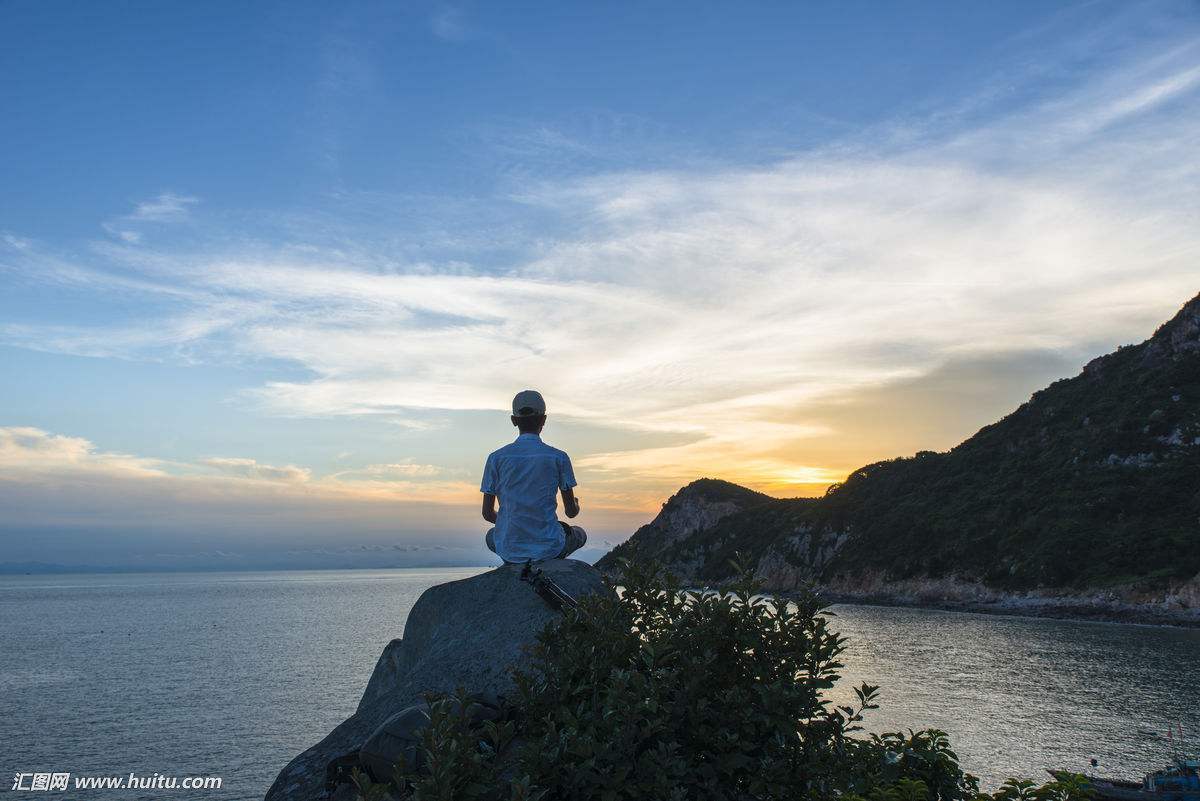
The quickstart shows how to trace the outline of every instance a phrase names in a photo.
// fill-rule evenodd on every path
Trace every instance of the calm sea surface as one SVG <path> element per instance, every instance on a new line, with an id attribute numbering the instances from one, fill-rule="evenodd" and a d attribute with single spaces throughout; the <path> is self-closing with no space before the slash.
<path id="1" fill-rule="evenodd" d="M 408 611 L 426 586 L 480 572 L 477 568 L 380 571 L 85 575 L 0 577 L 0 772 L 0 793 L 8 792 L 13 772 L 70 772 L 75 775 L 218 775 L 225 781 L 221 791 L 104 791 L 47 793 L 43 798 L 261 798 L 280 768 L 353 711 L 384 643 L 401 634 Z M 937 726 L 950 732 L 965 766 L 992 786 L 1010 775 L 1041 776 L 1047 765 L 1081 769 L 1092 756 L 1110 773 L 1135 777 L 1164 761 L 1170 749 L 1164 734 L 1169 722 L 1179 721 L 1195 742 L 1200 734 L 1200 630 L 1053 621 L 840 604 L 834 626 L 850 637 L 844 694 L 852 681 L 883 685 L 882 707 L 868 720 L 873 731 Z"/>

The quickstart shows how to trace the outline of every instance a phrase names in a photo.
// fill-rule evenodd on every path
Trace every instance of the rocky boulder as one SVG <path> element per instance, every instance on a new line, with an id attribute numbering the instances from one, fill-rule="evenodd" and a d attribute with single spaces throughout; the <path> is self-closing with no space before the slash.
<path id="1" fill-rule="evenodd" d="M 460 689 L 503 696 L 512 689 L 511 668 L 528 664 L 527 648 L 543 628 L 560 615 L 542 600 L 529 585 L 519 580 L 521 567 L 508 565 L 470 578 L 431 587 L 420 596 L 406 622 L 403 639 L 391 640 L 381 655 L 355 713 L 314 746 L 299 755 L 281 771 L 266 795 L 267 801 L 316 801 L 323 796 L 326 766 L 333 758 L 354 750 L 389 716 L 421 700 L 425 693 L 450 693 Z M 550 560 L 540 564 L 542 570 L 573 597 L 607 591 L 599 572 L 585 563 L 573 560 Z"/>

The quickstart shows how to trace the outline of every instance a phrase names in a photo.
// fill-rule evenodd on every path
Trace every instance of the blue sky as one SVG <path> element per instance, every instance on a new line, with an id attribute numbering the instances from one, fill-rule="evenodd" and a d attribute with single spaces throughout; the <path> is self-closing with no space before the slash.
<path id="1" fill-rule="evenodd" d="M 1200 9 L 1194 2 L 697 4 L 140 3 L 88 4 L 0 2 L 0 368 L 6 378 L 0 396 L 0 543 L 9 559 L 144 566 L 221 566 L 469 562 L 485 560 L 476 508 L 482 458 L 512 435 L 503 407 L 525 385 L 543 389 L 552 415 L 546 437 L 575 456 L 588 526 L 599 549 L 630 534 L 675 488 L 700 475 L 722 476 L 780 495 L 815 494 L 864 462 L 952 445 L 1097 354 L 1145 337 L 1199 289 Z"/>

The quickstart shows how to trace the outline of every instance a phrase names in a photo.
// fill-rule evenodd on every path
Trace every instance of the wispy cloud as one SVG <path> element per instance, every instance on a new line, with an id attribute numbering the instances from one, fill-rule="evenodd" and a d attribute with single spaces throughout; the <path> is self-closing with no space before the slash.
<path id="1" fill-rule="evenodd" d="M 378 481 L 423 479 L 450 476 L 462 476 L 465 471 L 429 464 L 421 464 L 410 461 L 382 464 L 371 464 L 360 468 L 342 471 L 333 474 L 333 478 L 341 480 L 363 480 Z"/>
<path id="2" fill-rule="evenodd" d="M 277 466 L 259 463 L 256 459 L 235 457 L 212 457 L 201 460 L 201 464 L 211 467 L 225 474 L 248 478 L 295 482 L 308 482 L 312 476 L 311 470 L 293 465 Z"/>
<path id="3" fill-rule="evenodd" d="M 146 224 L 154 224 L 177 223 L 185 221 L 189 218 L 191 207 L 199 202 L 199 198 L 170 192 L 165 192 L 154 198 L 137 203 L 130 213 L 106 222 L 101 225 L 108 233 L 127 244 L 136 245 L 142 241 Z"/>
<path id="4" fill-rule="evenodd" d="M 47 432 L 33 427 L 0 427 L 0 480 L 19 483 L 55 476 L 77 480 L 125 481 L 143 479 L 172 482 L 192 490 L 202 486 L 224 493 L 230 491 L 230 481 L 241 482 L 242 490 L 251 494 L 265 482 L 278 485 L 278 490 L 331 499 L 392 502 L 457 503 L 477 492 L 473 485 L 462 482 L 462 470 L 410 462 L 371 465 L 317 477 L 310 468 L 290 464 L 281 466 L 267 464 L 249 457 L 207 457 L 188 463 L 103 451 L 87 439 Z"/>
<path id="5" fill-rule="evenodd" d="M 182 220 L 187 218 L 191 206 L 199 202 L 199 198 L 167 192 L 153 199 L 138 203 L 128 219 L 136 221 L 169 222 Z"/>
<path id="6" fill-rule="evenodd" d="M 450 263 L 397 264 L 390 254 L 309 249 L 301 259 L 267 242 L 247 251 L 144 253 L 123 263 L 140 282 L 162 287 L 180 324 L 164 327 L 135 318 L 98 330 L 59 326 L 7 329 L 8 342 L 48 341 L 65 350 L 102 339 L 136 357 L 186 344 L 217 359 L 280 359 L 304 367 L 306 378 L 265 381 L 249 395 L 269 413 L 318 416 L 385 415 L 402 419 L 504 408 L 515 386 L 539 386 L 552 401 L 552 413 L 583 422 L 677 436 L 668 446 L 581 454 L 580 465 L 612 500 L 643 491 L 651 498 L 696 475 L 727 475 L 779 491 L 816 488 L 878 453 L 845 416 L 823 414 L 836 399 L 920 380 L 950 365 L 1008 354 L 1090 354 L 1143 335 L 1197 290 L 1200 155 L 1200 51 L 1177 45 L 1147 48 L 1061 89 L 948 132 L 909 127 L 905 138 L 859 136 L 833 147 L 794 153 L 767 163 L 614 172 L 520 185 L 511 195 L 528 213 L 554 220 L 555 235 L 530 241 L 500 268 Z M 356 477 L 361 492 L 434 491 L 419 466 L 374 465 Z M 843 442 L 843 457 L 831 464 L 828 440 Z"/>
<path id="7" fill-rule="evenodd" d="M 16 236 L 6 232 L 1 238 L 7 246 L 15 250 L 24 251 L 29 249 L 32 243 L 28 239 Z"/>
<path id="8" fill-rule="evenodd" d="M 162 461 L 125 454 L 97 451 L 93 443 L 83 438 L 52 434 L 33 427 L 0 427 L 0 480 L 11 480 L 19 476 L 43 476 L 54 473 L 74 475 L 92 473 L 131 477 L 152 477 L 165 475 Z"/>
<path id="9" fill-rule="evenodd" d="M 443 6 L 435 11 L 430 17 L 430 28 L 434 35 L 441 40 L 449 42 L 461 42 L 470 37 L 470 31 L 466 24 L 465 17 L 461 9 L 449 6 Z"/>

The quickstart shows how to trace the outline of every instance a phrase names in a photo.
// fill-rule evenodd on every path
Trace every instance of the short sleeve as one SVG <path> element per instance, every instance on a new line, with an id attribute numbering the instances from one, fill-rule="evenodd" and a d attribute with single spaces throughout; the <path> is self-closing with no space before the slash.
<path id="1" fill-rule="evenodd" d="M 559 489 L 562 490 L 570 489 L 577 485 L 569 455 L 561 452 L 558 457 L 558 471 Z"/>
<path id="2" fill-rule="evenodd" d="M 489 455 L 485 463 L 481 485 L 481 492 L 493 495 L 497 493 L 498 479 L 498 473 L 496 465 L 495 454 Z"/>

